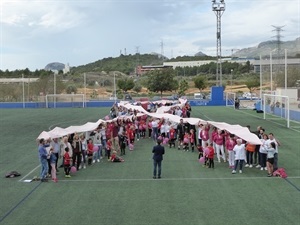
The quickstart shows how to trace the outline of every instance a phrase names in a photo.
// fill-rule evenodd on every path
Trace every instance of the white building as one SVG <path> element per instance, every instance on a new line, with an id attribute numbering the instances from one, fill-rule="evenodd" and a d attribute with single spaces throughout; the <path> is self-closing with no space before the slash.
<path id="1" fill-rule="evenodd" d="M 63 74 L 65 74 L 69 72 L 70 72 L 70 67 L 68 62 L 66 65 L 65 63 L 65 68 L 63 70 Z"/>

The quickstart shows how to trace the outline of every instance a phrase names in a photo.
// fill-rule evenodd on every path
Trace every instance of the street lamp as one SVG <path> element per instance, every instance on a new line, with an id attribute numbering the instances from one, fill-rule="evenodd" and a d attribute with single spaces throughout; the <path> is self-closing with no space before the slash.
<path id="1" fill-rule="evenodd" d="M 212 11 L 216 14 L 217 20 L 217 31 L 216 35 L 217 39 L 217 64 L 216 72 L 217 86 L 218 84 L 218 77 L 219 79 L 219 86 L 222 86 L 222 72 L 221 45 L 221 17 L 225 10 L 225 1 L 223 0 L 218 1 L 216 0 L 212 0 Z"/>

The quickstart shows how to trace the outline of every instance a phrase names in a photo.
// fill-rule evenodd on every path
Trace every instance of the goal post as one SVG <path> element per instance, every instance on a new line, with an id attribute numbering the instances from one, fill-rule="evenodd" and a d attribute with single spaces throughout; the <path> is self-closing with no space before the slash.
<path id="1" fill-rule="evenodd" d="M 226 106 L 233 107 L 235 106 L 235 103 L 236 93 L 232 92 L 226 92 Z"/>
<path id="2" fill-rule="evenodd" d="M 84 108 L 85 106 L 85 98 L 84 94 L 50 94 L 45 96 L 46 104 L 46 108 L 56 108 L 65 107 L 80 108 Z"/>
<path id="3" fill-rule="evenodd" d="M 289 102 L 289 98 L 288 96 L 269 94 L 264 94 L 263 97 L 263 103 L 262 101 L 263 109 L 264 113 L 263 118 L 267 120 L 277 120 L 277 122 L 281 124 L 285 124 L 289 129 L 290 125 L 290 115 Z"/>

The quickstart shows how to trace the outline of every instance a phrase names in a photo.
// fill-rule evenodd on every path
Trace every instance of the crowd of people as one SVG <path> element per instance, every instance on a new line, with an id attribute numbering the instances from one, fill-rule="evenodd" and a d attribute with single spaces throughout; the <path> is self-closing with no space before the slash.
<path id="1" fill-rule="evenodd" d="M 75 133 L 59 138 L 54 138 L 48 140 L 40 139 L 38 148 L 40 161 L 42 167 L 40 177 L 41 181 L 46 181 L 51 177 L 54 182 L 58 181 L 56 174 L 62 168 L 64 169 L 65 177 L 70 178 L 70 172 L 72 169 L 77 171 L 88 167 L 105 159 L 111 162 L 124 162 L 123 158 L 126 154 L 126 149 L 133 150 L 135 142 L 144 139 L 151 139 L 160 144 L 183 151 L 197 152 L 199 160 L 203 157 L 204 161 L 203 166 L 209 168 L 215 168 L 214 158 L 219 162 L 228 162 L 228 167 L 232 170 L 232 174 L 236 173 L 239 165 L 239 173 L 242 173 L 244 167 L 255 168 L 268 171 L 268 176 L 272 176 L 273 172 L 278 168 L 278 147 L 281 143 L 273 137 L 275 136 L 271 133 L 267 134 L 260 125 L 254 133 L 258 136 L 261 141 L 261 145 L 254 145 L 227 131 L 219 129 L 207 123 L 200 122 L 197 124 L 184 123 L 184 119 L 191 115 L 191 106 L 187 103 L 180 107 L 176 105 L 168 110 L 168 113 L 182 117 L 179 123 L 163 118 L 150 117 L 146 114 L 138 115 L 138 111 L 114 105 L 110 112 L 111 118 L 100 124 L 95 130 L 80 134 Z M 58 165 L 61 158 L 61 165 Z"/>

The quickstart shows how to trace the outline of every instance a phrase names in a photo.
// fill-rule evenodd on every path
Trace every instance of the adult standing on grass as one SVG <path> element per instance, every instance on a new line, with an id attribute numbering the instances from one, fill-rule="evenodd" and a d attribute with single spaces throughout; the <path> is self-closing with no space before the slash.
<path id="1" fill-rule="evenodd" d="M 239 173 L 242 173 L 243 164 L 246 157 L 245 152 L 245 144 L 242 144 L 242 139 L 237 139 L 237 143 L 233 149 L 235 156 L 235 162 L 234 171 L 233 169 L 232 174 L 235 174 L 238 166 L 239 164 Z"/>
<path id="2" fill-rule="evenodd" d="M 46 182 L 48 181 L 46 177 L 47 176 L 48 168 L 48 163 L 47 159 L 48 157 L 48 153 L 46 149 L 49 145 L 44 144 L 46 143 L 44 139 L 43 138 L 39 140 L 39 144 L 38 148 L 40 163 L 41 163 L 41 167 L 40 178 L 41 182 Z"/>
<path id="3" fill-rule="evenodd" d="M 278 146 L 280 146 L 280 142 L 277 140 L 275 138 L 273 133 L 269 133 L 268 138 L 269 136 L 269 138 L 266 144 L 269 145 L 273 142 L 275 143 L 275 151 L 274 158 L 273 169 L 275 172 L 278 168 Z"/>
<path id="4" fill-rule="evenodd" d="M 53 139 L 50 145 L 51 145 L 52 149 L 53 149 L 52 154 L 54 154 L 56 157 L 55 168 L 57 172 L 59 172 L 57 168 L 57 166 L 60 150 L 60 142 L 58 138 L 53 138 Z"/>
<path id="5" fill-rule="evenodd" d="M 274 157 L 276 149 L 276 145 L 275 142 L 271 142 L 269 146 L 268 146 L 266 150 L 267 152 L 267 161 L 268 177 L 274 176 L 273 175 L 274 170 L 273 167 L 274 161 Z"/>
<path id="6" fill-rule="evenodd" d="M 183 145 L 183 141 L 185 132 L 185 126 L 183 122 L 183 119 L 180 119 L 180 123 L 177 125 L 177 129 L 178 143 L 178 150 L 180 150 L 182 145 Z"/>
<path id="7" fill-rule="evenodd" d="M 165 152 L 165 150 L 163 146 L 161 146 L 161 140 L 159 139 L 157 139 L 157 145 L 153 147 L 152 154 L 153 152 L 153 163 L 154 167 L 153 170 L 153 179 L 156 179 L 156 174 L 157 175 L 159 176 L 157 178 L 160 179 L 161 177 L 161 165 L 163 158 L 163 156 Z"/>

